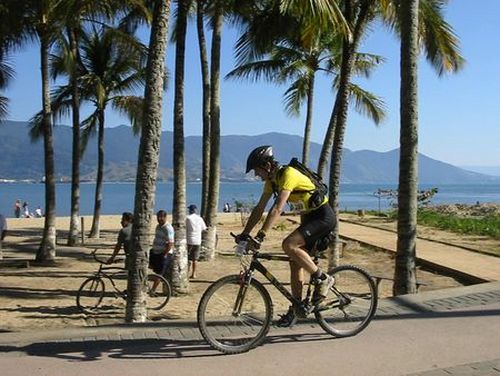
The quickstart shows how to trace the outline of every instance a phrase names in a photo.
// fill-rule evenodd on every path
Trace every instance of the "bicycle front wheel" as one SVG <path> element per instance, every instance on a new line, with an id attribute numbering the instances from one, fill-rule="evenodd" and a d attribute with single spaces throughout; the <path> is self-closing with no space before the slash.
<path id="1" fill-rule="evenodd" d="M 248 283 L 242 283 L 239 275 L 232 275 L 219 279 L 206 290 L 199 303 L 197 317 L 200 330 L 202 335 L 212 347 L 226 354 L 234 354 L 244 352 L 262 343 L 270 327 L 272 316 L 272 302 L 268 292 L 261 283 L 253 279 Z"/>
<path id="2" fill-rule="evenodd" d="M 369 324 L 375 313 L 377 305 L 377 291 L 373 280 L 368 273 L 359 267 L 349 265 L 345 265 L 334 268 L 329 274 L 335 278 L 335 282 L 324 302 L 322 302 L 315 312 L 316 319 L 322 328 L 331 335 L 338 337 L 346 337 L 355 335 L 362 331 Z"/>
<path id="3" fill-rule="evenodd" d="M 99 277 L 90 277 L 82 283 L 78 291 L 76 299 L 77 307 L 83 312 L 90 314 L 94 312 L 99 306 L 102 302 L 105 292 L 105 288 L 103 280 Z"/>
<path id="4" fill-rule="evenodd" d="M 146 306 L 148 310 L 159 310 L 163 308 L 168 302 L 170 298 L 171 294 L 171 288 L 169 283 L 163 276 L 156 274 L 148 274 L 148 289 L 146 301 Z"/>

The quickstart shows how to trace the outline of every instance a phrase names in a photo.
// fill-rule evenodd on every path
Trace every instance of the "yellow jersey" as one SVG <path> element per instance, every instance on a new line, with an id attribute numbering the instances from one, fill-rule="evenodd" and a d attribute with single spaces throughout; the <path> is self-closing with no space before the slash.
<path id="1" fill-rule="evenodd" d="M 291 192 L 288 201 L 293 204 L 295 208 L 303 213 L 317 208 L 317 207 L 311 208 L 309 206 L 309 200 L 312 194 L 316 189 L 314 183 L 306 176 L 294 168 L 289 166 L 284 166 L 277 171 L 273 180 L 267 181 L 264 186 L 264 193 L 278 193 L 283 190 L 287 190 Z M 328 202 L 328 198 L 326 195 L 322 202 L 318 207 Z"/>

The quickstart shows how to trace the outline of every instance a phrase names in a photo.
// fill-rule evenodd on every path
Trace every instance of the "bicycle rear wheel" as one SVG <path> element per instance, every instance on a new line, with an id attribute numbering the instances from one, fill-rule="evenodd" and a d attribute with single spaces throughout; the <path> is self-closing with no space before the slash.
<path id="1" fill-rule="evenodd" d="M 105 288 L 103 280 L 99 277 L 90 277 L 82 283 L 77 293 L 76 302 L 78 308 L 83 312 L 90 314 L 94 312 L 99 306 L 102 302 L 105 292 Z"/>
<path id="2" fill-rule="evenodd" d="M 338 337 L 346 337 L 355 335 L 362 331 L 369 324 L 375 313 L 377 305 L 377 291 L 374 282 L 368 273 L 359 267 L 349 265 L 345 265 L 334 268 L 329 274 L 335 278 L 335 283 L 331 289 L 328 296 L 315 312 L 316 319 L 322 328 L 331 335 Z"/>
<path id="3" fill-rule="evenodd" d="M 152 310 L 159 310 L 163 308 L 168 302 L 170 298 L 171 294 L 171 288 L 169 283 L 163 276 L 156 274 L 148 274 L 148 290 L 147 294 L 146 303 L 147 309 Z"/>
<path id="4" fill-rule="evenodd" d="M 272 302 L 268 292 L 261 283 L 253 279 L 248 283 L 241 284 L 240 275 L 232 275 L 219 279 L 206 290 L 199 303 L 197 317 L 200 330 L 202 335 L 212 347 L 226 354 L 234 354 L 244 352 L 262 343 L 270 327 L 272 316 Z"/>

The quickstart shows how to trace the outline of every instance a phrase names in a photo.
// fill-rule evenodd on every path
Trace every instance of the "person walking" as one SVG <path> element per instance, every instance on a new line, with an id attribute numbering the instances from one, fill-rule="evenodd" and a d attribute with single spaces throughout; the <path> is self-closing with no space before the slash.
<path id="1" fill-rule="evenodd" d="M 196 277 L 196 262 L 198 261 L 200 252 L 202 236 L 202 232 L 206 230 L 207 227 L 203 219 L 197 213 L 197 209 L 196 205 L 192 204 L 188 207 L 189 214 L 186 218 L 187 246 L 188 244 L 188 260 L 190 263 L 191 274 L 190 278 L 195 279 Z"/>

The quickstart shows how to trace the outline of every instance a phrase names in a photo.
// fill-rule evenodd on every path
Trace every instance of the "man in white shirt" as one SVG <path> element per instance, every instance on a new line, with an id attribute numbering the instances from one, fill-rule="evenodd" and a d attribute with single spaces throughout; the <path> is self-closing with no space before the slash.
<path id="1" fill-rule="evenodd" d="M 174 241 L 174 230 L 171 224 L 167 223 L 167 214 L 165 210 L 159 210 L 157 213 L 157 221 L 158 223 L 155 229 L 155 235 L 152 248 L 149 254 L 149 267 L 153 270 L 155 274 L 164 275 L 173 257 Z M 156 278 L 151 289 L 151 293 L 154 293 L 160 281 Z"/>
<path id="2" fill-rule="evenodd" d="M 1 213 L 0 216 L 0 259 L 4 258 L 3 257 L 2 252 L 2 243 L 6 235 L 7 231 L 7 223 L 5 218 Z"/>
<path id="3" fill-rule="evenodd" d="M 202 236 L 202 232 L 206 230 L 206 225 L 204 221 L 197 213 L 197 209 L 196 205 L 192 204 L 188 208 L 189 214 L 186 218 L 187 246 L 188 244 L 188 259 L 191 264 L 191 274 L 190 278 L 196 278 L 196 262 L 198 261 L 201 245 Z"/>

